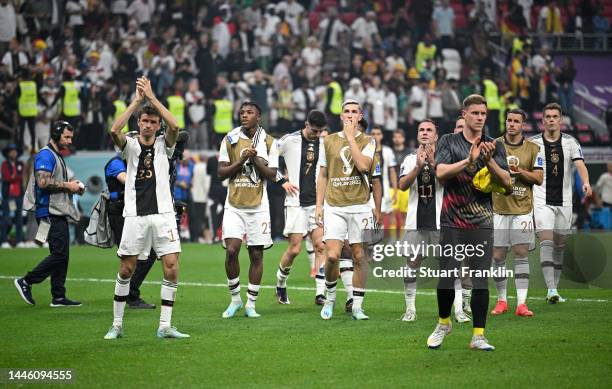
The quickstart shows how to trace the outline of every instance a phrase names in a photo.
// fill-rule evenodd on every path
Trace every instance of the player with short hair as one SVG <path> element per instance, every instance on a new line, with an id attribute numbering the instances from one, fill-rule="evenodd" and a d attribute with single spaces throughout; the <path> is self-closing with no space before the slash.
<path id="1" fill-rule="evenodd" d="M 351 248 L 354 268 L 353 279 L 353 294 L 352 317 L 357 320 L 367 320 L 362 305 L 365 293 L 365 273 L 364 232 L 375 228 L 373 211 L 369 204 L 370 194 L 370 184 L 368 178 L 375 152 L 375 140 L 358 130 L 358 122 L 364 117 L 361 107 L 356 100 L 347 100 L 342 105 L 341 119 L 343 123 L 343 130 L 326 137 L 319 158 L 320 168 L 317 183 L 316 220 L 324 229 L 324 239 L 327 251 L 327 258 L 325 268 L 325 280 L 327 292 L 327 299 L 321 311 L 321 317 L 325 320 L 331 319 L 336 299 L 336 290 L 339 267 L 339 261 L 344 241 L 347 237 Z"/>
<path id="2" fill-rule="evenodd" d="M 163 281 L 161 287 L 161 311 L 157 338 L 186 338 L 191 337 L 171 326 L 171 318 L 178 285 L 178 262 L 181 249 L 170 186 L 169 169 L 169 160 L 173 154 L 179 131 L 177 121 L 156 97 L 152 90 L 151 83 L 146 77 L 140 77 L 136 83 L 136 92 L 130 105 L 118 118 L 111 127 L 112 138 L 125 160 L 127 169 L 126 173 L 123 215 L 125 219 L 121 241 L 117 253 L 121 258 L 120 269 L 116 279 L 114 302 L 114 321 L 104 339 L 116 339 L 123 336 L 123 317 L 131 280 L 139 255 L 152 247 L 163 262 Z M 133 113 L 139 109 L 145 99 L 151 104 L 143 106 L 138 115 L 139 134 L 137 138 L 126 137 L 122 130 Z M 164 134 L 156 136 L 163 120 L 168 126 Z"/>
<path id="3" fill-rule="evenodd" d="M 514 275 L 517 294 L 517 307 L 515 312 L 517 316 L 533 316 L 533 312 L 528 309 L 526 302 L 529 280 L 529 247 L 535 243 L 535 238 L 533 224 L 533 203 L 532 186 L 542 184 L 543 178 L 543 157 L 539 146 L 525 139 L 522 132 L 524 123 L 527 117 L 526 113 L 519 108 L 506 111 L 506 129 L 504 135 L 496 140 L 504 145 L 512 181 L 513 189 L 511 195 L 503 195 L 493 192 L 494 230 L 493 268 L 498 271 L 498 276 L 494 277 L 497 293 L 497 304 L 490 314 L 497 315 L 502 314 L 508 310 L 507 297 L 507 278 L 504 274 L 506 267 L 506 258 L 510 247 L 515 257 Z"/>
<path id="4" fill-rule="evenodd" d="M 250 258 L 249 279 L 245 315 L 250 318 L 260 317 L 255 308 L 263 273 L 263 250 L 272 246 L 269 204 L 265 180 L 276 181 L 278 162 L 278 144 L 260 125 L 261 109 L 256 103 L 247 101 L 240 106 L 239 111 L 241 125 L 228 133 L 221 142 L 218 172 L 219 178 L 223 180 L 229 178 L 228 191 L 222 225 L 222 237 L 226 250 L 225 266 L 231 302 L 222 315 L 223 318 L 232 318 L 242 306 L 239 277 L 240 273 L 239 254 L 245 233 Z"/>
<path id="5" fill-rule="evenodd" d="M 438 127 L 432 119 L 424 119 L 417 125 L 417 140 L 419 147 L 416 152 L 407 156 L 401 165 L 399 186 L 400 190 L 410 190 L 407 216 L 405 220 L 405 240 L 413 247 L 422 244 L 439 244 L 440 217 L 444 188 L 435 175 L 435 160 L 434 156 L 438 137 Z M 417 283 L 416 273 L 414 277 L 408 277 L 404 278 L 406 310 L 401 319 L 408 322 L 415 321 L 417 317 L 415 304 Z M 469 322 L 470 318 L 464 313 L 461 302 L 462 298 L 461 294 L 460 279 L 456 279 L 455 284 L 455 321 L 460 322 Z M 407 266 L 417 272 L 423 259 L 423 255 L 412 251 Z"/>
<path id="6" fill-rule="evenodd" d="M 543 167 L 544 177 L 542 185 L 534 187 L 534 214 L 536 229 L 540 242 L 540 262 L 543 274 L 548 290 L 546 300 L 552 304 L 566 301 L 559 294 L 557 289 L 563 265 L 564 248 L 567 237 L 571 232 L 572 220 L 572 204 L 574 176 L 572 170 L 572 164 L 576 169 L 583 183 L 582 188 L 586 196 L 590 197 L 592 193 L 588 174 L 581 148 L 577 140 L 569 134 L 561 133 L 562 112 L 561 105 L 552 102 L 544 107 L 542 121 L 544 132 L 529 139 L 543 149 Z"/>
<path id="7" fill-rule="evenodd" d="M 454 301 L 454 281 L 461 273 L 470 272 L 473 286 L 471 305 L 473 316 L 473 335 L 469 348 L 488 351 L 494 349 L 484 337 L 489 295 L 487 274 L 482 271 L 490 269 L 492 257 L 493 227 L 493 212 L 490 191 L 497 186 L 502 186 L 496 190 L 511 190 L 511 181 L 507 166 L 505 151 L 502 145 L 483 133 L 487 115 L 486 99 L 479 95 L 470 95 L 464 99 L 462 112 L 466 122 L 466 126 L 462 133 L 444 135 L 439 141 L 436 147 L 436 178 L 444 184 L 444 195 L 440 218 L 440 242 L 442 247 L 451 247 L 453 250 L 443 250 L 440 265 L 441 274 L 437 288 L 439 318 L 437 326 L 426 342 L 428 347 L 434 349 L 440 347 L 446 335 L 451 332 L 450 311 Z M 465 269 L 460 266 L 463 259 L 468 259 L 469 268 Z M 480 186 L 476 186 L 480 181 L 484 181 Z M 469 247 L 474 248 L 468 252 Z"/>
<path id="8" fill-rule="evenodd" d="M 277 284 L 276 291 L 277 301 L 281 304 L 290 304 L 287 294 L 286 284 L 295 258 L 300 252 L 304 236 L 310 236 L 315 254 L 315 261 L 314 266 L 317 271 L 325 264 L 325 247 L 322 240 L 323 234 L 322 228 L 318 226 L 315 219 L 316 191 L 316 179 L 319 167 L 317 163 L 323 139 L 319 136 L 327 127 L 327 122 L 324 112 L 313 110 L 309 112 L 303 129 L 283 136 L 278 142 L 279 156 L 284 158 L 287 169 L 288 180 L 278 173 L 279 179 L 277 183 L 282 185 L 287 194 L 285 201 L 285 224 L 284 235 L 289 238 L 289 245 L 286 251 L 282 255 L 277 272 Z M 324 281 L 323 274 L 317 274 L 316 282 L 315 303 L 324 296 Z"/>

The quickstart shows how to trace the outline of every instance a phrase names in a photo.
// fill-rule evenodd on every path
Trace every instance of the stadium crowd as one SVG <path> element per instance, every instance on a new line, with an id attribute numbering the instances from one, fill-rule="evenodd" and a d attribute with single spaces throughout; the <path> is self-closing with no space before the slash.
<path id="1" fill-rule="evenodd" d="M 521 106 L 530 116 L 530 126 L 537 130 L 536 115 L 546 102 L 559 101 L 571 126 L 573 114 L 573 83 L 577 73 L 570 56 L 559 66 L 552 61 L 549 35 L 565 32 L 607 34 L 610 22 L 603 15 L 604 6 L 597 0 L 561 1 L 509 1 L 481 0 L 460 2 L 415 0 L 407 1 L 299 1 L 263 2 L 118 0 L 114 1 L 57 0 L 25 1 L 0 0 L 0 137 L 14 141 L 5 154 L 34 153 L 48 143 L 51 124 L 58 117 L 75 126 L 74 150 L 111 150 L 110 125 L 124 111 L 135 93 L 133 80 L 142 75 L 150 79 L 155 92 L 178 120 L 180 129 L 190 132 L 189 153 L 179 167 L 175 195 L 190 202 L 191 240 L 212 241 L 220 223 L 226 189 L 216 175 L 216 158 L 200 150 L 217 150 L 222 137 L 238 124 L 238 108 L 245 99 L 256 102 L 262 110 L 262 125 L 273 135 L 282 135 L 301 128 L 309 111 L 316 108 L 328 114 L 331 131 L 338 129 L 341 101 L 351 98 L 365 106 L 369 125 L 383 129 L 384 141 L 403 156 L 416 147 L 416 124 L 427 117 L 437 121 L 441 134 L 452 132 L 464 97 L 478 92 L 486 98 L 490 113 L 487 124 L 490 136 L 500 136 L 506 110 Z M 487 41 L 489 33 L 500 32 L 513 42 L 504 69 L 494 62 Z M 3 199 L 19 198 L 23 194 L 14 183 L 20 180 L 3 168 Z M 273 237 L 282 236 L 282 208 L 271 207 Z M 280 205 L 285 194 L 281 187 L 269 185 L 270 203 Z M 19 201 L 7 200 L 11 213 L 19 209 Z M 28 166 L 15 169 L 23 178 L 28 176 Z M 526 38 L 528 32 L 543 33 L 539 39 Z M 134 118 L 128 128 L 136 130 Z M 4 219 L 9 216 L 3 205 Z"/>

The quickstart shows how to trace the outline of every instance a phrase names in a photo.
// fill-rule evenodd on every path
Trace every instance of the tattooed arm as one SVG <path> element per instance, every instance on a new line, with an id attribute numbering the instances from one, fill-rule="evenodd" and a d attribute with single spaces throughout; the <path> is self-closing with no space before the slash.
<path id="1" fill-rule="evenodd" d="M 82 192 L 78 181 L 66 181 L 66 182 L 55 179 L 49 171 L 41 170 L 35 171 L 36 182 L 39 187 L 48 191 L 52 193 L 62 192 L 73 193 L 77 193 Z"/>

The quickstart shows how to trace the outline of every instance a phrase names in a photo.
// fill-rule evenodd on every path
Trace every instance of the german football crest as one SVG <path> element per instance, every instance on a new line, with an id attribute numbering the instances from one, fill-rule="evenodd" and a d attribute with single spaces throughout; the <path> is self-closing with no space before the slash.
<path id="1" fill-rule="evenodd" d="M 557 153 L 556 149 L 553 149 L 551 152 L 551 162 L 554 163 L 558 163 L 560 159 L 559 156 L 558 151 Z"/>
<path id="2" fill-rule="evenodd" d="M 430 169 L 428 164 L 426 164 L 423 169 L 422 174 L 422 180 L 424 184 L 428 184 L 431 180 L 431 174 Z"/>
<path id="3" fill-rule="evenodd" d="M 308 149 L 306 153 L 306 158 L 307 162 L 313 162 L 315 158 L 315 153 L 313 147 L 313 145 L 309 145 Z"/>

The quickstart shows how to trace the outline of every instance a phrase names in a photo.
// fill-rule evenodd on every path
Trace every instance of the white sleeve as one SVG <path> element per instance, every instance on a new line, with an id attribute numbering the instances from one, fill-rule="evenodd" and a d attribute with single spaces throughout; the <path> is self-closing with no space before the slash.
<path id="1" fill-rule="evenodd" d="M 221 143 L 220 151 L 219 162 L 230 162 L 230 158 L 228 153 L 227 146 L 226 138 L 224 137 L 223 141 Z"/>
<path id="2" fill-rule="evenodd" d="M 271 168 L 278 168 L 279 166 L 279 150 L 280 144 L 279 146 L 278 140 L 274 140 L 269 152 L 268 157 L 268 167 Z"/>
<path id="3" fill-rule="evenodd" d="M 323 141 L 321 141 L 319 147 L 319 152 L 318 165 L 323 167 L 327 167 L 326 157 L 325 152 L 325 145 Z"/>
<path id="4" fill-rule="evenodd" d="M 543 147 L 538 145 L 540 147 L 539 148 L 535 161 L 533 168 L 536 169 L 543 169 L 544 163 L 544 152 Z"/>
<path id="5" fill-rule="evenodd" d="M 570 153 L 572 161 L 580 160 L 584 160 L 584 157 L 582 152 L 581 147 L 576 139 L 572 138 L 570 141 Z"/>
<path id="6" fill-rule="evenodd" d="M 130 137 L 126 137 L 126 143 L 122 151 L 122 156 L 124 160 L 129 161 L 131 156 L 136 156 L 138 153 L 138 143 L 136 139 Z"/>
<path id="7" fill-rule="evenodd" d="M 363 155 L 371 159 L 373 159 L 374 153 L 375 153 L 376 143 L 373 137 L 370 142 L 366 145 L 362 151 L 362 155 Z"/>
<path id="8" fill-rule="evenodd" d="M 172 147 L 168 147 L 165 140 L 165 136 L 160 136 L 160 138 L 158 138 L 158 141 L 163 142 L 163 146 L 165 150 L 167 157 L 167 158 L 171 159 L 174 153 L 176 145 L 176 141 L 175 143 Z"/>
<path id="9" fill-rule="evenodd" d="M 385 148 L 386 152 L 385 160 L 387 161 L 389 167 L 394 167 L 398 164 L 395 158 L 395 154 L 393 152 L 390 148 Z"/>
<path id="10" fill-rule="evenodd" d="M 407 175 L 409 172 L 413 170 L 416 164 L 416 155 L 412 154 L 407 156 L 406 156 L 401 166 L 400 171 L 400 177 Z"/>

